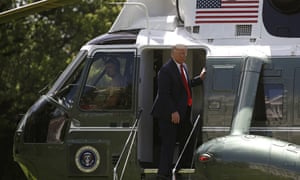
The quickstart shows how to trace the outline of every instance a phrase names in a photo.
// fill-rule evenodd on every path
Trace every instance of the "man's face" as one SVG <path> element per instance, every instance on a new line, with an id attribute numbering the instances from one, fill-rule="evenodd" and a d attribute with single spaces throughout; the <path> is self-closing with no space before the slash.
<path id="1" fill-rule="evenodd" d="M 108 76 L 113 77 L 114 77 L 114 76 L 116 73 L 116 69 L 115 65 L 111 63 L 107 63 L 105 66 L 106 68 L 106 72 Z"/>
<path id="2" fill-rule="evenodd" d="M 172 56 L 175 61 L 180 64 L 184 63 L 186 60 L 187 53 L 187 49 L 183 47 L 181 48 L 177 48 L 173 49 L 173 51 Z"/>

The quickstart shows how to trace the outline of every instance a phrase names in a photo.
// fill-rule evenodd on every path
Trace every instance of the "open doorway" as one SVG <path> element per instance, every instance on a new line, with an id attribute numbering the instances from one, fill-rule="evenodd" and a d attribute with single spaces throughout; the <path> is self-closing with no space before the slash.
<path id="1" fill-rule="evenodd" d="M 153 49 L 146 49 L 142 51 L 140 59 L 139 79 L 141 80 L 139 82 L 138 105 L 144 109 L 139 125 L 138 140 L 137 149 L 138 154 L 138 159 L 142 168 L 157 168 L 158 161 L 159 157 L 160 147 L 160 141 L 158 123 L 157 119 L 153 118 L 151 115 L 152 106 L 157 92 L 157 78 L 159 71 L 163 64 L 167 62 L 170 58 L 171 48 L 157 48 Z M 198 76 L 203 66 L 204 68 L 206 64 L 206 51 L 203 49 L 192 48 L 188 48 L 188 53 L 186 62 L 189 70 L 189 76 L 193 77 Z M 193 97 L 193 105 L 191 118 L 192 122 L 196 118 L 198 114 L 203 112 L 204 89 L 202 85 L 192 89 Z M 197 144 L 201 143 L 202 141 L 201 133 L 197 133 L 198 141 L 197 139 Z M 197 123 L 201 126 L 202 123 L 201 120 Z M 201 130 L 201 128 L 197 128 L 197 130 Z M 176 160 L 176 157 L 173 158 Z"/>

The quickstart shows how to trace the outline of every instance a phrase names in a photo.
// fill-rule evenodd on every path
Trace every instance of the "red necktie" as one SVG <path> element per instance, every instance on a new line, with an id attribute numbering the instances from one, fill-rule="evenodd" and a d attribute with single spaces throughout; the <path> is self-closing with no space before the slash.
<path id="1" fill-rule="evenodd" d="M 191 106 L 192 104 L 192 99 L 191 94 L 188 83 L 186 77 L 184 73 L 183 65 L 181 63 L 180 67 L 182 80 L 183 80 L 184 86 L 186 90 L 188 96 L 188 100 L 187 102 L 188 106 Z"/>

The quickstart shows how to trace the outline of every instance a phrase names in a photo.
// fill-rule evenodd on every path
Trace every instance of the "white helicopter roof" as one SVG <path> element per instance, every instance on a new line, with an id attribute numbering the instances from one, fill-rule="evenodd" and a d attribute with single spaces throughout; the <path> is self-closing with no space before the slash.
<path id="1" fill-rule="evenodd" d="M 264 0 L 193 0 L 195 1 L 178 0 L 178 6 L 174 0 L 128 0 L 124 5 L 122 10 L 110 30 L 112 32 L 134 29 L 143 29 L 138 36 L 137 42 L 140 46 L 145 45 L 156 45 L 161 46 L 179 43 L 184 43 L 190 46 L 197 45 L 203 45 L 203 47 L 211 47 L 218 48 L 214 53 L 228 55 L 235 54 L 248 54 L 251 50 L 259 51 L 266 55 L 281 55 L 283 54 L 291 56 L 300 54 L 299 43 L 300 45 L 300 38 L 275 37 L 268 33 L 263 24 L 263 10 Z"/>

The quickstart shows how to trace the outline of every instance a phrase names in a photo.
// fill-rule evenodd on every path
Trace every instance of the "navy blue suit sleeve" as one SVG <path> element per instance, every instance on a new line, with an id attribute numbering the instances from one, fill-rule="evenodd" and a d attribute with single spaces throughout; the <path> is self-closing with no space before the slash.
<path id="1" fill-rule="evenodd" d="M 174 100 L 172 96 L 172 77 L 171 77 L 172 75 L 166 68 L 162 68 L 159 74 L 158 79 L 158 90 L 159 88 L 158 94 L 160 98 L 161 101 L 167 106 L 165 110 L 167 110 L 167 109 L 171 112 L 175 112 L 177 111 Z"/>

